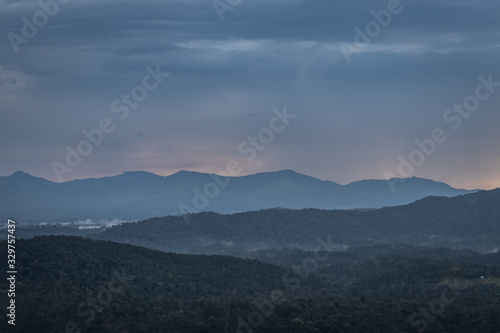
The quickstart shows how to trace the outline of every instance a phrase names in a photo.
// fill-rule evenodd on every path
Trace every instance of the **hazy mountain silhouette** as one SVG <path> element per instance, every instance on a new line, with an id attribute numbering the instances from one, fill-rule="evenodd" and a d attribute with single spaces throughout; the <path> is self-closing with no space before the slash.
<path id="1" fill-rule="evenodd" d="M 405 179 L 397 183 L 393 193 L 385 180 L 365 180 L 342 185 L 329 181 L 324 181 L 288 170 L 237 177 L 227 177 L 188 171 L 181 171 L 166 177 L 146 172 L 126 172 L 117 176 L 85 179 L 56 183 L 19 171 L 7 177 L 0 177 L 0 209 L 2 218 L 15 218 L 31 222 L 82 219 L 108 219 L 112 218 L 135 219 L 202 211 L 211 211 L 225 213 L 280 207 L 294 209 L 309 208 L 332 209 L 376 208 L 406 204 L 428 196 L 454 196 L 474 191 L 453 188 L 446 184 L 426 179 L 416 178 Z"/>

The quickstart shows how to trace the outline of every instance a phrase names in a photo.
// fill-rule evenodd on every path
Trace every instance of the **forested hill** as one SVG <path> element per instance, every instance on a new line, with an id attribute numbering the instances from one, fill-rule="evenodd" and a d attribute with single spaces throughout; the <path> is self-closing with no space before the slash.
<path id="1" fill-rule="evenodd" d="M 211 213 L 191 214 L 187 218 L 171 216 L 150 219 L 134 223 L 126 223 L 92 235 L 95 239 L 110 240 L 139 245 L 159 250 L 195 253 L 231 253 L 248 250 L 291 247 L 310 249 L 318 245 L 317 237 L 330 237 L 334 247 L 355 246 L 397 242 L 415 244 L 464 248 L 470 248 L 484 252 L 498 250 L 500 235 L 500 189 L 447 198 L 443 197 L 428 197 L 408 205 L 367 211 L 345 210 L 330 211 L 313 209 L 296 210 L 274 209 L 226 215 Z"/>
<path id="2" fill-rule="evenodd" d="M 478 263 L 468 264 L 447 253 L 440 259 L 440 250 L 429 257 L 419 255 L 402 257 L 391 253 L 365 260 L 354 254 L 354 260 L 342 253 L 292 253 L 299 269 L 287 269 L 255 261 L 222 256 L 206 256 L 165 253 L 129 245 L 65 236 L 45 236 L 16 242 L 18 274 L 16 284 L 16 332 L 52 333 L 57 332 L 181 332 L 185 333 L 256 332 L 286 332 L 297 333 L 320 332 L 410 332 L 498 332 L 500 328 L 500 270 L 498 254 L 476 256 Z M 5 315 L 0 317 L 0 332 L 12 332 Z M 304 263 L 314 259 L 318 265 L 305 269 Z M 6 247 L 6 241 L 1 241 L 0 246 Z"/>
<path id="3" fill-rule="evenodd" d="M 75 237 L 51 236 L 18 241 L 17 246 L 19 274 L 17 284 L 16 301 L 18 308 L 16 332 L 64 332 L 66 325 L 76 325 L 74 332 L 79 330 L 91 332 L 176 332 L 222 332 L 228 324 L 236 330 L 238 313 L 253 300 L 269 296 L 272 290 L 282 287 L 281 277 L 285 270 L 276 266 L 255 261 L 231 257 L 171 254 L 119 243 L 105 242 Z M 7 328 L 6 316 L 2 315 L 0 327 Z M 102 302 L 94 306 L 92 300 L 103 298 Z"/>

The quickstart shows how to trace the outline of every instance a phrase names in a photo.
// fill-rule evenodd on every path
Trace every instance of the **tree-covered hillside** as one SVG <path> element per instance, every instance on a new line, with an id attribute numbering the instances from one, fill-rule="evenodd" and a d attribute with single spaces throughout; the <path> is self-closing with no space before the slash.
<path id="1" fill-rule="evenodd" d="M 365 211 L 351 210 L 337 210 L 331 211 L 312 209 L 296 210 L 274 209 L 228 215 L 209 213 L 194 214 L 184 217 L 170 216 L 151 219 L 134 223 L 128 223 L 116 226 L 90 236 L 96 239 L 118 241 L 166 251 L 227 254 L 258 249 L 279 249 L 284 247 L 308 249 L 313 249 L 317 242 L 317 238 L 329 236 L 338 247 L 346 246 L 362 246 L 397 242 L 459 248 L 469 248 L 484 252 L 492 251 L 498 244 L 500 237 L 500 189 L 491 191 L 484 191 L 452 198 L 438 197 L 429 197 L 409 205 Z"/>
<path id="2" fill-rule="evenodd" d="M 275 259 L 281 256 L 283 263 L 281 267 L 252 260 L 221 256 L 185 255 L 159 252 L 129 245 L 63 236 L 51 236 L 19 241 L 17 245 L 18 263 L 18 278 L 16 290 L 17 318 L 15 330 L 7 325 L 5 315 L 0 320 L 1 330 L 7 332 L 256 332 L 448 332 L 497 333 L 500 329 L 500 254 L 482 255 L 445 250 L 427 253 L 415 249 L 402 256 L 396 254 L 389 248 L 373 250 L 384 255 L 368 256 L 369 248 L 364 253 L 306 252 L 275 252 Z M 476 258 L 478 263 L 471 263 L 471 258 Z"/>

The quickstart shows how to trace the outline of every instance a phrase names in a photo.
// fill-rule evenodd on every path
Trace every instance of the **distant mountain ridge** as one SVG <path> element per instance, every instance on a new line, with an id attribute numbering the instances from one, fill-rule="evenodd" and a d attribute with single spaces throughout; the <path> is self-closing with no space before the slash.
<path id="1" fill-rule="evenodd" d="M 0 177 L 0 218 L 16 218 L 30 222 L 75 220 L 88 218 L 95 219 L 141 219 L 150 217 L 209 211 L 228 213 L 280 207 L 294 209 L 310 208 L 331 209 L 375 208 L 407 204 L 429 196 L 443 196 L 450 197 L 475 192 L 470 190 L 456 189 L 444 183 L 415 177 L 393 182 L 397 184 L 393 193 L 385 180 L 364 180 L 342 185 L 329 181 L 324 181 L 288 170 L 237 177 L 227 177 L 190 171 L 180 171 L 169 176 L 162 176 L 142 171 L 135 171 L 109 177 L 83 179 L 57 183 L 19 171 L 9 176 Z"/>
<path id="2" fill-rule="evenodd" d="M 498 252 L 500 236 L 500 189 L 496 189 L 452 197 L 427 197 L 407 205 L 365 211 L 304 209 L 300 210 L 272 209 L 227 215 L 206 212 L 190 215 L 188 220 L 177 216 L 168 216 L 114 226 L 88 236 L 92 238 L 133 244 L 169 252 L 208 254 L 229 254 L 250 252 L 260 249 L 300 248 L 312 251 L 318 244 L 324 244 L 327 238 L 332 250 L 343 250 L 349 247 L 353 247 L 400 243 L 424 246 L 474 249 L 481 252 Z"/>

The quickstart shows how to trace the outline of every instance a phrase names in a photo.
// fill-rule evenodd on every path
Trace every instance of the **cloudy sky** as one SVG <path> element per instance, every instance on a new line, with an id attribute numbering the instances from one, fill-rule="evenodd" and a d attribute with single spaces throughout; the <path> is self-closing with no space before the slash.
<path id="1" fill-rule="evenodd" d="M 18 169 L 53 181 L 114 175 L 125 171 L 142 170 L 168 175 L 181 170 L 224 173 L 229 160 L 236 160 L 244 174 L 287 169 L 343 184 L 360 179 L 415 176 L 443 181 L 460 188 L 500 188 L 500 83 L 500 10 L 500 0 L 407 1 L 259 0 L 203 0 L 58 0 L 44 0 L 44 10 L 38 1 L 0 0 L 0 175 L 9 175 Z M 286 109 L 291 118 L 280 122 L 271 120 Z M 68 150 L 85 155 L 67 160 Z M 95 146 L 83 133 L 94 133 Z M 248 136 L 257 137 L 254 149 Z M 108 133 L 96 134 L 100 125 Z M 427 144 L 418 146 L 415 139 Z"/>

